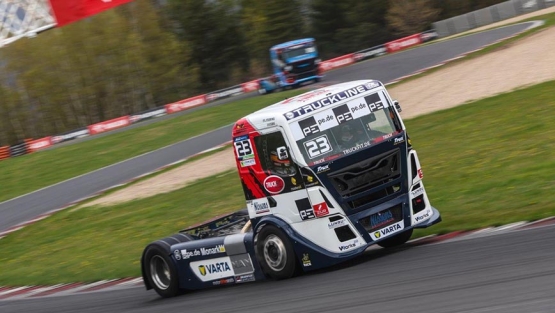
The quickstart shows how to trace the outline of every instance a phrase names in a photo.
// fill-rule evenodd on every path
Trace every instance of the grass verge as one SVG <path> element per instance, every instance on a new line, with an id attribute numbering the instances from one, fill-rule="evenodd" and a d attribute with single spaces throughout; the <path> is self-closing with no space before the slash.
<path id="1" fill-rule="evenodd" d="M 0 181 L 9 183 L 3 184 L 0 196 L 0 202 L 89 172 L 195 136 L 232 123 L 238 119 L 254 111 L 292 96 L 307 91 L 300 89 L 251 98 L 201 110 L 141 127 L 80 143 L 6 160 L 0 162 Z"/>
<path id="2" fill-rule="evenodd" d="M 405 121 L 423 165 L 426 187 L 433 205 L 442 212 L 443 222 L 428 229 L 417 231 L 416 236 L 460 230 L 467 230 L 525 220 L 533 220 L 555 215 L 555 195 L 552 191 L 555 184 L 555 130 L 552 126 L 555 108 L 555 80 L 538 85 Z M 66 210 L 0 240 L 0 285 L 18 285 L 49 284 L 79 281 L 85 282 L 140 275 L 139 261 L 142 250 L 149 242 L 171 234 L 180 229 L 220 214 L 245 207 L 238 175 L 233 171 L 228 171 L 173 192 L 109 207 L 95 207 L 74 211 Z"/>

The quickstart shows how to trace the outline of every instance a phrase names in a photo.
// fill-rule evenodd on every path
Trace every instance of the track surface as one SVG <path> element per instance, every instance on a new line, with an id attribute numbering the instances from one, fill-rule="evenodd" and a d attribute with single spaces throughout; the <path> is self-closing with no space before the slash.
<path id="1" fill-rule="evenodd" d="M 70 203 L 94 194 L 109 187 L 123 183 L 143 174 L 150 172 L 171 163 L 193 155 L 230 140 L 230 125 L 202 135 L 161 149 L 63 182 L 17 198 L 0 203 L 0 232 L 18 224 L 32 219 L 39 215 L 65 206 Z M 441 63 L 460 55 L 469 52 L 526 29 L 531 23 L 523 23 L 432 44 L 360 63 L 326 73 L 325 81 L 336 82 L 371 78 L 389 82 L 410 74 Z M 219 103 L 229 102 L 238 98 L 233 98 Z"/>
<path id="2" fill-rule="evenodd" d="M 147 292 L 141 287 L 77 295 L 0 302 L 0 312 L 122 312 L 358 312 L 411 312 L 490 313 L 555 312 L 555 225 L 532 229 L 514 231 L 486 237 L 472 237 L 419 246 L 411 245 L 392 250 L 378 249 L 369 250 L 362 256 L 352 262 L 323 271 L 307 274 L 290 280 L 259 282 L 200 291 L 169 299 L 161 299 L 152 291 Z"/>

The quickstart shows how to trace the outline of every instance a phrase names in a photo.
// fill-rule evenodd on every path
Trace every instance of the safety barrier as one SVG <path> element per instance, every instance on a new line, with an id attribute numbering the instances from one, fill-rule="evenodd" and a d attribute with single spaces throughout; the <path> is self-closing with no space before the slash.
<path id="1" fill-rule="evenodd" d="M 233 96 L 257 91 L 259 87 L 259 79 L 268 79 L 268 77 L 256 79 L 227 88 L 205 94 L 192 97 L 132 115 L 124 116 L 90 125 L 86 127 L 70 131 L 60 135 L 50 136 L 34 140 L 28 140 L 13 146 L 0 148 L 0 160 L 38 151 L 50 147 L 59 143 L 79 138 L 98 134 L 125 127 L 135 123 L 169 114 L 176 113 L 196 107 L 201 106 L 214 101 Z M 438 37 L 437 33 L 433 30 L 416 34 L 392 41 L 384 44 L 341 56 L 328 60 L 322 61 L 319 66 L 322 72 L 328 71 L 387 54 L 410 48 Z"/>

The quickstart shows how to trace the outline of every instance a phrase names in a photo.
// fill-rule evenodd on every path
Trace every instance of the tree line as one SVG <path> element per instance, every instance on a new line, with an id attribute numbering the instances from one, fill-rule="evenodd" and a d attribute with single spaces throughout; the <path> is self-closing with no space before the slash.
<path id="1" fill-rule="evenodd" d="M 0 146 L 14 144 L 28 138 L 37 138 L 59 134 L 105 120 L 146 110 L 195 95 L 223 88 L 268 75 L 270 71 L 268 50 L 271 46 L 286 41 L 306 37 L 315 37 L 322 59 L 326 59 L 381 44 L 391 40 L 430 29 L 432 22 L 495 4 L 504 0 L 346 0 L 340 1 L 318 0 L 274 0 L 270 1 L 250 0 L 138 0 L 64 27 L 46 31 L 33 38 L 20 39 L 0 49 Z"/>

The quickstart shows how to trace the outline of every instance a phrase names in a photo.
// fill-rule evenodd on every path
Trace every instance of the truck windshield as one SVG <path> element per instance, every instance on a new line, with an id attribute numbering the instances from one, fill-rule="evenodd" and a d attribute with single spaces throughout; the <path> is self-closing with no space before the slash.
<path id="1" fill-rule="evenodd" d="M 313 43 L 306 43 L 308 44 L 299 45 L 291 47 L 285 50 L 283 53 L 286 60 L 292 58 L 300 56 L 307 54 L 316 52 L 316 49 Z"/>
<path id="2" fill-rule="evenodd" d="M 401 125 L 382 90 L 369 95 L 352 100 L 346 103 L 315 114 L 290 124 L 292 133 L 306 163 L 310 166 L 336 159 L 360 151 L 398 134 L 402 131 Z"/>

